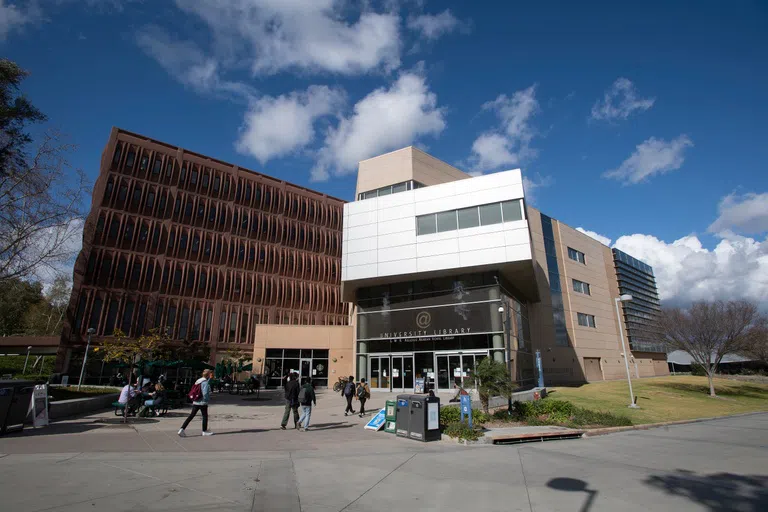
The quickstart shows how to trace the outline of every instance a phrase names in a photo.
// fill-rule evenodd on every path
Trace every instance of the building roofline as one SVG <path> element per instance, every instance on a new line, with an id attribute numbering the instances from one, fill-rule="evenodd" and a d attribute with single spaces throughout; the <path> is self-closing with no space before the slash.
<path id="1" fill-rule="evenodd" d="M 112 128 L 119 134 L 123 134 L 155 144 L 166 147 L 170 150 L 180 150 L 187 154 L 225 166 L 238 169 L 267 179 L 318 195 L 343 203 L 347 203 L 349 201 L 306 187 L 259 172 L 206 155 L 178 146 L 165 142 L 115 126 Z"/>

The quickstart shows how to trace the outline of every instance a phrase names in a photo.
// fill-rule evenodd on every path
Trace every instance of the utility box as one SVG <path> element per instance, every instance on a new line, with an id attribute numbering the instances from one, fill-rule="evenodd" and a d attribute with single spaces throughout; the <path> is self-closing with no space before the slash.
<path id="1" fill-rule="evenodd" d="M 396 414 L 395 427 L 396 435 L 402 437 L 409 437 L 411 416 L 410 411 L 411 395 L 398 395 L 396 403 Z"/>
<path id="2" fill-rule="evenodd" d="M 28 415 L 35 386 L 35 381 L 7 380 L 5 381 L 0 381 L 0 434 L 3 434 L 12 428 L 21 430 Z"/>
<path id="3" fill-rule="evenodd" d="M 410 418 L 408 432 L 408 438 L 415 439 L 424 442 L 440 440 L 441 436 L 439 421 L 439 415 L 440 403 L 439 398 L 425 395 L 410 395 Z"/>
<path id="4" fill-rule="evenodd" d="M 385 426 L 384 431 L 390 433 L 395 433 L 396 429 L 397 402 L 398 401 L 392 400 L 387 400 L 385 406 Z"/>

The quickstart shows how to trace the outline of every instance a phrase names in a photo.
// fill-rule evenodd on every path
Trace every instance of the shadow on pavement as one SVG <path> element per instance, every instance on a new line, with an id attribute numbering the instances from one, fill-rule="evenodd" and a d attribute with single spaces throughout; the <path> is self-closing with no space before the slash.
<path id="1" fill-rule="evenodd" d="M 713 511 L 731 510 L 748 511 L 768 510 L 768 475 L 739 475 L 728 473 L 720 473 L 705 475 L 685 470 L 677 470 L 677 472 L 651 476 L 644 483 L 652 487 L 662 490 L 671 495 L 682 496 Z"/>
<path id="2" fill-rule="evenodd" d="M 91 423 L 80 423 L 58 424 L 53 423 L 45 427 L 35 429 L 26 426 L 25 430 L 9 432 L 3 435 L 0 439 L 5 438 L 30 437 L 55 435 L 78 434 L 106 427 L 107 425 Z"/>
<path id="3" fill-rule="evenodd" d="M 260 433 L 270 431 L 279 430 L 279 428 L 273 429 L 265 429 L 255 428 L 253 429 L 245 429 L 233 431 L 216 432 L 216 436 L 232 435 L 237 434 Z"/>
<path id="4" fill-rule="evenodd" d="M 584 480 L 569 478 L 552 478 L 546 485 L 550 488 L 557 490 L 569 492 L 583 492 L 587 494 L 587 499 L 582 506 L 580 510 L 582 512 L 587 512 L 591 509 L 594 499 L 598 493 L 597 491 L 588 489 L 588 484 Z"/>
<path id="5" fill-rule="evenodd" d="M 310 430 L 329 430 L 346 428 L 350 428 L 356 426 L 353 424 L 336 422 L 334 423 L 330 423 L 310 424 Z"/>

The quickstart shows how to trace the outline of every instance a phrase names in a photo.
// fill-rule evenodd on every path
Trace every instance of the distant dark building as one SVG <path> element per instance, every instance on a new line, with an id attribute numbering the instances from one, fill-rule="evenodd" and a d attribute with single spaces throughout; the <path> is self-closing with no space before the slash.
<path id="1" fill-rule="evenodd" d="M 664 346 L 659 343 L 659 331 L 658 320 L 660 312 L 660 302 L 655 279 L 652 267 L 641 261 L 619 250 L 614 248 L 613 253 L 620 294 L 630 294 L 634 298 L 630 301 L 622 302 L 624 318 L 631 350 L 635 352 L 665 352 Z"/>
<path id="2" fill-rule="evenodd" d="M 100 173 L 93 189 L 92 207 L 84 228 L 82 249 L 76 262 L 67 325 L 63 332 L 58 368 L 66 368 L 71 346 L 81 346 L 89 328 L 95 329 L 96 337 L 109 336 L 118 328 L 135 337 L 153 328 L 166 329 L 174 339 L 209 341 L 214 356 L 217 350 L 239 347 L 252 352 L 257 324 L 322 325 L 335 326 L 348 324 L 348 313 L 340 294 L 342 219 L 342 200 L 113 127 L 101 160 Z"/>

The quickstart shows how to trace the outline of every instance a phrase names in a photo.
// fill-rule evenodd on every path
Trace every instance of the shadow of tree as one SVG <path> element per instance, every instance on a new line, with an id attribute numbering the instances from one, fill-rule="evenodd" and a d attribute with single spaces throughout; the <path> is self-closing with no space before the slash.
<path id="1" fill-rule="evenodd" d="M 754 385 L 741 385 L 737 387 L 725 387 L 715 382 L 715 388 L 716 394 L 722 396 L 737 396 L 749 398 L 766 398 L 767 393 L 765 389 Z M 694 384 L 678 382 L 674 383 L 665 383 L 663 384 L 649 383 L 650 387 L 657 387 L 666 390 L 673 389 L 681 391 L 707 395 L 709 394 L 709 388 L 708 384 Z"/>
<path id="2" fill-rule="evenodd" d="M 728 473 L 721 473 L 706 475 L 702 475 L 686 470 L 677 470 L 677 472 L 661 475 L 653 475 L 645 481 L 646 485 L 662 490 L 669 494 L 685 497 L 714 511 L 732 510 L 742 512 L 761 511 L 768 510 L 768 476 L 762 475 L 739 475 Z"/>
<path id="3" fill-rule="evenodd" d="M 106 427 L 107 425 L 92 423 L 68 423 L 60 424 L 52 423 L 43 428 L 31 428 L 27 427 L 22 430 L 14 431 L 10 431 L 3 435 L 2 438 L 31 437 L 57 435 L 78 434 Z"/>

